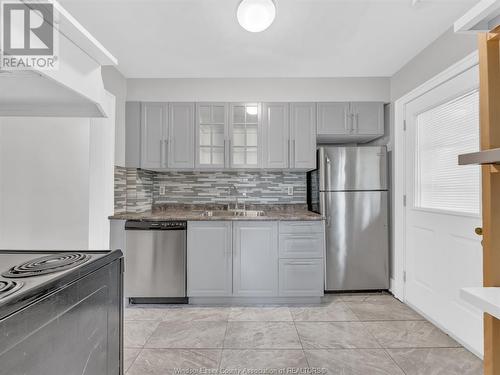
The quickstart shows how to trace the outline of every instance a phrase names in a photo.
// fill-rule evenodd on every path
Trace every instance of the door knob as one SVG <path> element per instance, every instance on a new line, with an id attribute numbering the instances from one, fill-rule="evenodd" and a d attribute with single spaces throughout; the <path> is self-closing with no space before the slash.
<path id="1" fill-rule="evenodd" d="M 478 236 L 482 236 L 483 234 L 483 228 L 479 227 L 477 227 L 476 229 L 475 227 L 475 232 Z"/>

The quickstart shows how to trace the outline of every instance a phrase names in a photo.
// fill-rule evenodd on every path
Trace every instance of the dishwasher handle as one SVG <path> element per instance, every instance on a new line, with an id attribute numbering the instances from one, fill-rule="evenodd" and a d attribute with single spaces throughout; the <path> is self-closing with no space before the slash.
<path id="1" fill-rule="evenodd" d="M 133 220 L 128 220 L 125 224 L 125 230 L 186 230 L 187 226 L 187 221 L 157 221 L 153 222 Z"/>

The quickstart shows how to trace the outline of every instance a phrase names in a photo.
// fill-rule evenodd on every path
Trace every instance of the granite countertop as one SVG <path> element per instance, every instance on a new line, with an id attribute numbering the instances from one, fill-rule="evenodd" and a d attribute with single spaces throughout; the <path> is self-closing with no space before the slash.
<path id="1" fill-rule="evenodd" d="M 175 220 L 188 221 L 290 221 L 320 221 L 324 219 L 322 215 L 307 210 L 307 206 L 300 204 L 289 204 L 287 205 L 247 205 L 246 210 L 260 210 L 265 212 L 264 216 L 251 217 L 241 216 L 202 216 L 202 212 L 210 210 L 214 211 L 224 209 L 226 206 L 218 205 L 164 205 L 153 207 L 153 210 L 137 213 L 132 213 L 128 212 L 115 214 L 108 219 L 117 220 L 161 221 Z"/>

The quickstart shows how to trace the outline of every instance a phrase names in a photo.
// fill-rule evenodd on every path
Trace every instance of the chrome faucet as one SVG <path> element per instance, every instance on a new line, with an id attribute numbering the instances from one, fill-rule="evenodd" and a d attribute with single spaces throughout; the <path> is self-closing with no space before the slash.
<path id="1" fill-rule="evenodd" d="M 234 204 L 234 210 L 238 210 L 239 209 L 238 204 L 238 196 L 239 192 L 235 185 L 233 184 L 231 184 L 228 189 L 229 193 L 229 197 L 235 196 L 235 198 L 233 202 Z M 228 206 L 228 211 L 231 210 L 231 204 L 229 201 Z M 232 193 L 234 192 L 235 194 Z"/>

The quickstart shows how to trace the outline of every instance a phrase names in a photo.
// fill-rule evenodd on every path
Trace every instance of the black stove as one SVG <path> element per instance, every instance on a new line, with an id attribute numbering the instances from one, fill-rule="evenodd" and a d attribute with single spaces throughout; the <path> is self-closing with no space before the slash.
<path id="1" fill-rule="evenodd" d="M 15 374 L 34 375 L 78 374 L 87 375 L 123 375 L 123 329 L 123 255 L 120 250 L 44 251 L 0 250 L 0 375 L 11 375 Z"/>
<path id="2" fill-rule="evenodd" d="M 91 259 L 91 255 L 82 253 L 62 253 L 60 254 L 53 254 L 24 262 L 14 266 L 7 271 L 2 273 L 2 276 L 6 278 L 22 278 L 38 276 L 68 270 L 86 262 Z"/>
<path id="3" fill-rule="evenodd" d="M 0 279 L 0 299 L 4 298 L 16 292 L 20 289 L 21 289 L 24 284 L 24 283 L 20 281 L 6 280 Z"/>

